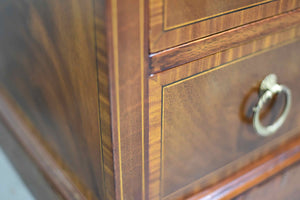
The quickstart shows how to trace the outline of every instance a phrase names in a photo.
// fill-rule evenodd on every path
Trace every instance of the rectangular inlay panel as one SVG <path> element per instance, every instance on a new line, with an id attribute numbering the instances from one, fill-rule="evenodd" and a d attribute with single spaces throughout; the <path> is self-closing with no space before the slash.
<path id="1" fill-rule="evenodd" d="M 214 35 L 238 27 L 262 20 L 267 24 L 268 22 L 268 18 L 293 10 L 300 7 L 300 0 L 244 0 L 242 1 L 234 0 L 162 0 L 149 0 L 150 7 L 149 18 L 150 22 L 149 27 L 150 52 L 155 53 L 193 41 Z"/>
<path id="2" fill-rule="evenodd" d="M 164 8 L 165 30 L 166 30 L 193 23 L 199 21 L 218 16 L 228 13 L 244 9 L 261 4 L 272 1 L 273 0 L 245 0 L 241 1 L 239 0 L 192 0 L 165 0 Z"/>
<path id="3" fill-rule="evenodd" d="M 196 73 L 189 75 L 188 71 L 184 72 L 173 69 L 151 76 L 150 89 L 150 118 L 150 131 L 149 135 L 150 147 L 150 197 L 157 195 L 162 199 L 175 199 L 193 191 L 198 191 L 225 178 L 268 152 L 297 134 L 300 129 L 300 92 L 300 57 L 298 56 L 300 48 L 300 41 L 277 48 L 251 55 L 202 73 Z M 270 73 L 276 73 L 280 83 L 291 88 L 293 105 L 287 120 L 277 133 L 269 137 L 261 137 L 256 134 L 252 125 L 252 109 L 258 101 L 258 88 L 261 81 Z M 284 95 L 279 95 L 276 100 L 270 104 L 263 116 L 263 123 L 270 124 L 281 114 L 285 101 Z M 156 174 L 158 169 L 160 174 Z"/>

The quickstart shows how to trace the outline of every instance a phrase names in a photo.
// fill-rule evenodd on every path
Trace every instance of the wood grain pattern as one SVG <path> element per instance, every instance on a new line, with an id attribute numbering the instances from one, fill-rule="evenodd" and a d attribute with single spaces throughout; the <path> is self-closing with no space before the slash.
<path id="1" fill-rule="evenodd" d="M 280 142 L 285 143 L 287 137 L 280 138 L 244 162 L 244 160 L 222 175 L 214 177 L 206 183 L 196 184 L 189 188 L 172 194 L 174 185 L 184 183 L 181 173 L 174 174 L 175 181 L 170 179 L 171 175 L 164 172 L 165 190 L 161 190 L 161 131 L 162 85 L 171 83 L 271 47 L 287 42 L 294 42 L 300 35 L 298 10 L 282 15 L 288 20 L 276 21 L 272 29 L 272 20 L 283 19 L 279 16 L 263 21 L 269 25 L 269 32 L 261 25 L 259 30 L 258 23 L 244 27 L 252 27 L 254 34 L 235 41 L 234 45 L 230 43 L 213 43 L 212 39 L 206 49 L 196 49 L 201 56 L 195 55 L 193 63 L 188 56 L 176 64 L 181 66 L 154 75 L 150 73 L 166 69 L 163 65 L 149 72 L 149 48 L 153 52 L 202 38 L 211 39 L 209 35 L 292 10 L 300 5 L 298 0 L 280 0 L 234 13 L 164 32 L 162 26 L 155 24 L 154 12 L 155 17 L 161 17 L 159 0 L 113 0 L 90 0 L 86 1 L 74 0 L 40 0 L 0 1 L 0 87 L 0 111 L 5 121 L 54 187 L 58 188 L 64 199 L 119 199 L 124 200 L 139 199 L 180 198 L 195 193 L 244 167 L 247 163 L 255 160 L 268 152 Z M 274 171 L 279 170 L 298 159 L 298 150 L 289 154 L 289 149 L 284 147 L 281 152 L 287 160 Z M 230 194 L 238 194 L 233 191 L 246 191 L 251 185 L 246 178 L 244 190 L 232 189 Z M 291 78 L 299 75 L 299 70 L 293 65 L 291 73 Z M 245 145 L 243 151 L 257 147 L 254 140 L 249 145 Z M 174 156 L 168 157 L 164 166 L 169 168 Z M 298 57 L 293 54 L 287 65 L 291 66 Z M 223 39 L 232 39 L 231 31 L 227 31 Z M 275 154 L 271 154 L 277 163 L 279 158 Z M 179 152 L 178 157 L 189 163 Z M 168 65 L 173 61 L 165 59 L 164 63 Z M 166 129 L 172 129 L 172 119 Z M 168 149 L 174 148 L 170 139 Z M 179 168 L 175 167 L 169 171 L 177 172 Z M 198 87 L 206 87 L 203 81 Z M 187 148 L 196 148 L 194 143 Z M 151 5 L 150 21 L 148 10 Z M 164 147 L 164 155 L 169 154 Z M 168 108 L 169 113 L 176 109 Z M 296 117 L 290 126 L 297 122 Z M 277 66 L 279 72 L 285 71 Z M 292 131 L 289 136 L 296 135 Z M 185 55 L 183 51 L 179 57 Z M 232 83 L 229 78 L 228 85 Z M 195 97 L 191 95 L 192 102 Z"/>
<path id="2" fill-rule="evenodd" d="M 151 76 L 149 80 L 149 128 L 150 137 L 149 142 L 149 183 L 150 181 L 149 190 L 150 190 L 149 199 L 155 199 L 159 194 L 160 165 L 157 155 L 159 155 L 161 150 L 160 131 L 161 131 L 160 126 L 161 115 L 159 115 L 161 108 L 160 106 L 161 102 L 161 86 L 159 83 L 163 80 L 167 83 L 171 82 L 175 79 L 181 79 L 213 68 L 231 61 L 267 48 L 273 47 L 283 42 L 292 40 L 300 36 L 300 28 L 292 28 L 278 33 L 272 34 L 263 38 L 245 44 L 207 57 L 166 71 L 155 75 Z M 160 135 L 156 135 L 157 132 Z"/>
<path id="3" fill-rule="evenodd" d="M 107 7 L 108 17 L 107 26 L 109 69 L 109 78 L 111 101 L 111 114 L 112 134 L 115 176 L 116 199 L 126 200 L 137 199 L 145 199 L 146 190 L 145 169 L 146 151 L 145 140 L 148 140 L 145 136 L 145 124 L 147 113 L 146 109 L 147 89 L 146 78 L 148 73 L 147 69 L 148 63 L 148 29 L 147 6 L 149 1 L 141 0 L 112 0 L 107 2 Z"/>
<path id="4" fill-rule="evenodd" d="M 163 0 L 150 0 L 150 52 L 153 53 L 166 49 L 198 39 L 243 25 L 263 19 L 283 13 L 296 8 L 300 7 L 300 1 L 296 0 L 278 0 L 239 11 L 217 17 L 211 19 L 198 22 L 188 25 L 170 30 L 164 30 L 164 15 L 163 11 L 164 5 Z"/>
<path id="5" fill-rule="evenodd" d="M 202 39 L 194 41 L 193 42 L 178 46 L 177 47 L 153 54 L 150 56 L 151 60 L 151 73 L 155 73 L 184 64 L 221 51 L 237 46 L 250 41 L 251 40 L 257 39 L 277 31 L 281 31 L 290 27 L 295 26 L 300 23 L 300 8 L 298 10 L 260 21 L 225 32 L 221 33 Z"/>
<path id="6" fill-rule="evenodd" d="M 101 144 L 102 148 L 101 150 L 103 161 L 103 165 L 101 166 L 104 180 L 103 183 L 105 187 L 105 195 L 102 199 L 110 200 L 115 198 L 114 166 L 113 159 L 112 134 L 111 127 L 110 97 L 109 84 L 109 77 L 107 44 L 106 27 L 105 17 L 106 11 L 106 4 L 104 0 L 96 0 L 95 3 L 95 31 L 96 47 L 97 65 L 98 83 L 99 113 Z"/>
<path id="7" fill-rule="evenodd" d="M 195 181 L 200 185 L 209 183 L 212 178 L 216 176 L 221 179 L 229 173 L 239 168 L 241 163 L 244 165 L 248 164 L 257 157 L 257 153 L 262 154 L 272 146 L 285 142 L 287 138 L 299 131 L 300 118 L 297 114 L 300 110 L 300 97 L 297 92 L 299 88 L 300 72 L 298 65 L 300 60 L 295 59 L 299 51 L 300 42 L 269 54 L 265 53 L 218 69 L 211 72 L 198 75 L 164 86 L 162 90 L 162 138 L 161 189 L 163 198 L 184 187 L 189 187 Z M 269 73 L 277 74 L 281 83 L 288 86 L 293 92 L 293 107 L 285 124 L 273 137 L 263 138 L 254 134 L 255 132 L 252 126 L 252 108 L 258 100 L 258 83 Z M 280 114 L 284 101 L 284 96 L 279 96 L 270 108 L 270 113 L 264 117 L 264 124 L 271 124 Z M 282 53 L 288 51 L 288 55 Z"/>
<path id="8" fill-rule="evenodd" d="M 257 161 L 246 167 L 237 173 L 231 176 L 212 187 L 208 188 L 201 192 L 187 199 L 190 200 L 197 200 L 218 199 L 222 199 L 226 200 L 232 199 L 236 197 L 242 193 L 259 184 L 269 178 L 278 173 L 282 170 L 288 168 L 292 165 L 297 162 L 299 163 L 300 155 L 300 143 L 299 137 L 285 145 L 278 148 L 270 154 Z M 263 199 L 267 198 L 269 194 L 265 193 L 260 197 Z M 277 194 L 277 190 L 273 190 L 273 194 Z"/>
<path id="9" fill-rule="evenodd" d="M 83 193 L 89 198 L 102 198 L 104 194 L 103 175 L 101 171 L 102 160 L 99 125 L 97 75 L 96 66 L 94 16 L 94 2 L 90 0 L 86 1 L 74 0 L 18 0 L 6 1 L 0 0 L 0 82 L 1 86 L 16 104 L 21 108 L 22 112 L 26 113 L 26 117 L 37 131 L 37 137 L 48 144 L 48 150 L 54 154 L 59 165 L 65 168 L 74 183 L 80 188 L 84 189 Z"/>
<path id="10" fill-rule="evenodd" d="M 15 136 L 19 142 L 41 170 L 46 178 L 59 194 L 65 199 L 86 199 L 86 193 L 84 194 L 78 189 L 78 185 L 75 186 L 72 180 L 66 175 L 67 171 L 63 171 L 58 163 L 58 159 L 55 159 L 55 155 L 51 155 L 49 149 L 47 149 L 48 145 L 39 138 L 33 134 L 39 135 L 38 131 L 26 117 L 21 109 L 13 101 L 6 93 L 1 87 L 0 89 L 0 111 L 1 123 L 5 123 L 5 124 Z"/>
<path id="11" fill-rule="evenodd" d="M 194 67 L 189 68 L 185 68 L 181 65 L 181 69 L 176 70 L 177 68 L 157 74 L 151 77 L 149 84 L 150 90 L 149 89 L 150 95 L 150 112 L 150 128 L 149 151 L 149 179 L 150 183 L 149 190 L 149 199 L 155 199 L 165 196 L 165 199 L 172 199 L 177 198 L 191 190 L 192 186 L 187 187 L 170 195 L 170 191 L 175 191 L 186 185 L 181 181 L 186 181 L 190 182 L 197 177 L 200 173 L 195 174 L 199 169 L 207 165 L 203 163 L 208 163 L 209 158 L 203 158 L 206 162 L 201 162 L 200 158 L 194 155 L 195 151 L 200 152 L 204 151 L 197 149 L 206 146 L 204 148 L 209 156 L 211 151 L 214 155 L 210 158 L 216 158 L 214 157 L 221 154 L 225 151 L 220 151 L 218 155 L 215 148 L 218 148 L 213 145 L 211 147 L 203 144 L 210 144 L 210 142 L 202 143 L 205 141 L 211 141 L 211 145 L 218 142 L 222 142 L 222 140 L 218 140 L 217 137 L 215 142 L 209 139 L 209 135 L 218 135 L 222 129 L 223 130 L 227 128 L 221 126 L 227 123 L 220 123 L 221 119 L 217 120 L 213 120 L 210 115 L 214 116 L 211 112 L 216 110 L 215 107 L 219 104 L 213 101 L 219 101 L 217 97 L 221 91 L 220 89 L 210 88 L 215 86 L 220 87 L 227 84 L 233 84 L 235 79 L 230 78 L 228 83 L 222 80 L 222 84 L 217 82 L 209 86 L 210 80 L 199 83 L 194 81 L 198 87 L 193 87 L 192 85 L 186 86 L 185 89 L 180 88 L 180 92 L 171 92 L 171 96 L 176 95 L 176 98 L 171 98 L 167 99 L 164 97 L 165 106 L 161 106 L 162 98 L 162 89 L 163 85 L 168 85 L 191 75 L 195 74 L 203 69 L 203 66 L 207 67 L 210 66 L 216 66 L 215 63 L 209 62 L 215 59 L 215 55 L 206 58 L 194 65 L 189 64 Z M 275 58 L 278 57 L 270 53 L 270 59 L 265 59 L 264 56 L 268 57 L 268 53 L 265 53 L 260 56 L 256 56 L 251 60 L 248 68 L 240 68 L 241 70 L 245 70 L 249 72 L 254 69 L 254 66 L 260 66 L 259 62 L 263 64 L 264 68 L 256 69 L 256 72 L 262 72 L 262 77 L 256 77 L 258 74 L 248 77 L 257 81 L 262 80 L 264 75 L 268 72 L 267 66 L 269 66 L 280 74 L 285 77 L 292 76 L 292 74 L 282 75 L 288 73 L 282 67 L 285 63 L 281 63 L 281 65 L 276 65 Z M 235 170 L 248 162 L 255 159 L 271 149 L 272 145 L 268 145 L 264 149 L 257 153 L 253 153 L 250 157 L 248 157 L 243 160 L 232 165 L 228 166 L 227 170 L 219 171 L 218 175 L 214 174 L 210 177 L 208 177 L 204 180 L 196 181 L 194 189 L 197 188 L 202 188 L 220 179 L 222 173 L 222 176 L 227 176 Z M 292 59 L 296 59 L 297 49 L 299 46 L 299 42 L 285 48 L 285 50 L 277 51 L 278 55 L 283 56 L 280 52 L 286 52 L 290 48 L 289 54 L 284 54 L 285 57 L 280 57 L 281 61 L 282 62 L 289 60 L 289 70 L 296 70 L 293 75 L 300 74 L 296 72 L 298 68 L 295 65 L 300 62 Z M 239 146 L 233 151 L 226 147 L 231 152 L 230 156 L 235 154 L 233 152 L 239 151 L 238 147 L 247 148 L 240 151 L 244 153 L 250 152 L 259 146 L 267 143 L 267 141 L 252 138 L 250 143 L 249 141 L 245 143 L 251 146 L 243 145 Z M 203 105 L 207 105 L 205 103 L 212 102 L 208 105 L 215 105 L 208 113 L 209 107 L 201 107 L 198 101 L 204 98 L 210 98 L 209 100 L 203 101 Z M 198 107 L 205 108 L 201 113 L 207 113 L 204 115 L 193 115 L 193 120 L 190 119 L 189 114 L 194 113 L 199 111 Z M 242 123 L 240 128 L 245 132 L 251 132 L 251 125 Z M 201 131 L 210 130 L 215 134 L 192 134 L 191 130 L 198 131 L 203 130 Z M 167 181 L 164 183 L 167 187 L 166 191 L 160 189 L 161 181 L 164 181 L 164 177 L 167 177 Z M 233 66 L 238 66 L 239 61 L 234 64 L 227 64 L 228 68 L 228 72 L 232 73 Z M 203 93 L 207 89 L 209 89 L 210 93 L 205 93 L 204 97 L 190 98 L 192 96 Z M 164 162 L 165 159 L 167 163 L 167 170 L 163 170 L 161 175 L 160 168 Z M 208 74 L 207 77 L 209 77 L 209 74 L 217 80 L 217 76 L 218 70 Z M 166 140 L 169 145 L 165 147 L 166 151 L 159 146 L 163 143 L 166 144 Z M 229 106 L 231 102 L 228 102 L 228 108 L 233 108 L 232 112 L 227 113 L 239 113 L 239 111 L 233 111 L 234 107 Z M 184 145 L 184 141 L 187 141 L 188 136 L 194 138 L 189 140 L 188 145 Z M 227 156 L 221 155 L 220 159 L 216 159 L 216 163 L 220 161 Z M 174 105 L 178 105 L 167 110 L 166 111 L 166 106 Z M 240 131 L 229 131 L 228 134 L 240 133 Z M 218 124 L 218 126 L 208 126 L 215 121 L 220 121 L 213 124 Z M 277 140 L 278 144 L 287 138 L 282 138 Z M 217 56 L 225 55 L 223 57 L 229 56 L 223 52 Z M 217 57 L 221 65 L 224 60 Z M 221 71 L 225 73 L 227 67 L 223 67 Z M 161 128 L 162 118 L 168 122 L 163 122 L 163 126 Z M 244 75 L 241 71 L 233 74 Z M 201 146 L 197 145 L 197 141 L 202 141 Z M 161 139 L 161 129 L 165 131 Z M 222 91 L 230 91 L 229 86 L 227 90 L 225 87 Z M 164 115 L 161 117 L 161 109 L 163 108 Z M 210 120 L 198 119 L 202 117 L 211 119 Z M 192 124 L 196 119 L 198 126 Z M 169 102 L 174 102 L 178 100 L 182 103 L 171 103 Z M 239 118 L 235 124 L 241 123 Z M 166 157 L 162 159 L 162 164 L 160 161 L 161 156 Z M 192 108 L 192 110 L 185 112 L 188 108 Z M 243 62 L 242 66 L 247 66 L 247 64 Z M 240 80 L 247 80 L 246 76 Z M 166 114 L 168 110 L 173 114 Z M 180 170 L 180 172 L 175 172 L 174 169 Z M 240 55 L 245 52 L 238 51 Z M 193 146 L 190 141 L 195 141 Z M 283 82 L 289 82 L 286 78 Z M 291 87 L 297 87 L 298 83 Z M 195 88 L 198 92 L 192 92 Z M 236 125 L 230 125 L 230 127 L 236 127 Z M 218 166 L 218 164 L 214 163 L 214 167 Z M 206 169 L 212 170 L 211 166 Z M 196 137 L 207 137 L 206 139 Z M 232 91 L 234 96 L 236 91 Z M 182 99 L 185 97 L 189 97 L 188 99 Z M 180 110 L 179 113 L 173 113 L 177 111 Z M 171 125 L 166 125 L 169 121 Z M 175 145 L 179 142 L 180 140 L 180 145 Z M 219 112 L 223 111 L 220 107 Z M 171 134 L 166 135 L 167 131 Z M 204 167 L 201 171 L 205 172 Z M 228 75 L 228 77 L 232 77 L 233 75 Z M 297 91 L 299 89 L 295 88 L 293 89 Z M 226 78 L 225 75 L 220 77 Z M 223 96 L 221 99 L 226 100 Z M 231 55 L 231 59 L 235 56 Z M 253 64 L 254 62 L 258 62 L 257 64 Z M 237 86 L 237 94 L 239 90 Z M 237 106 L 241 104 L 237 102 Z M 184 107 L 184 111 L 180 108 Z M 195 173 L 191 173 L 195 169 Z M 172 180 L 168 180 L 171 176 Z M 274 68 L 270 65 L 275 65 Z M 211 98 L 210 99 L 211 95 L 215 97 Z M 205 126 L 200 124 L 205 123 Z M 176 84 L 175 88 L 179 86 Z M 246 128 L 248 125 L 250 129 Z M 191 178 L 189 181 L 187 177 Z M 181 182 L 182 185 L 177 184 Z M 232 122 L 227 120 L 228 123 Z M 220 167 L 225 164 L 224 162 Z M 201 93 L 197 90 L 201 90 Z M 224 104 L 220 104 L 222 107 Z M 238 109 L 241 107 L 235 107 Z M 176 123 L 173 123 L 175 119 Z M 184 132 L 186 134 L 180 134 Z M 234 142 L 235 140 L 229 140 Z M 159 180 L 161 176 L 162 180 Z M 274 144 L 275 139 L 272 143 Z M 252 45 L 247 45 L 248 47 Z M 296 98 L 298 98 L 296 93 Z M 165 118 L 170 117 L 172 118 Z"/>

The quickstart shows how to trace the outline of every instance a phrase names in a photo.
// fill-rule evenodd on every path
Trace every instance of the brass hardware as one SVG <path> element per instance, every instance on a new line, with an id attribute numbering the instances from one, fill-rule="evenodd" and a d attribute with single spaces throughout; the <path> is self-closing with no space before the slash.
<path id="1" fill-rule="evenodd" d="M 277 84 L 277 77 L 275 74 L 271 74 L 265 77 L 260 86 L 259 96 L 260 96 L 259 100 L 257 104 L 253 109 L 254 114 L 253 121 L 253 126 L 258 135 L 266 137 L 267 136 L 271 135 L 277 131 L 282 125 L 285 121 L 289 112 L 291 105 L 291 93 L 290 89 L 283 85 L 281 85 Z M 283 93 L 285 95 L 286 99 L 286 104 L 283 112 L 279 118 L 272 124 L 266 127 L 262 125 L 259 118 L 260 112 L 263 107 L 264 104 L 270 99 L 274 97 L 274 95 L 279 94 L 279 93 Z"/>

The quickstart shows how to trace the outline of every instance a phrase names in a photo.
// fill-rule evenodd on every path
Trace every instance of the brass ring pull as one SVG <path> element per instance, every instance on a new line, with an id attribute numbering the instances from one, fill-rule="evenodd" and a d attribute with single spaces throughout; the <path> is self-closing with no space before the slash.
<path id="1" fill-rule="evenodd" d="M 271 74 L 267 76 L 266 76 L 264 80 L 262 82 L 260 86 L 260 92 L 259 90 L 260 97 L 256 107 L 253 108 L 254 115 L 253 120 L 253 126 L 255 130 L 260 136 L 264 136 L 265 137 L 271 135 L 277 131 L 282 125 L 285 121 L 289 112 L 291 105 L 291 93 L 290 89 L 283 85 L 281 85 L 277 84 L 277 77 L 275 74 Z M 279 118 L 272 124 L 266 127 L 262 125 L 259 118 L 260 112 L 263 107 L 264 104 L 275 95 L 281 93 L 285 94 L 286 100 L 286 104 L 284 110 Z"/>

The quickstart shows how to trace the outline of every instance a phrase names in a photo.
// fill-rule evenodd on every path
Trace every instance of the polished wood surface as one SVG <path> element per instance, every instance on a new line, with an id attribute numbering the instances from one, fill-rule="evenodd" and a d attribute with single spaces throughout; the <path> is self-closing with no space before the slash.
<path id="1" fill-rule="evenodd" d="M 300 7 L 300 0 L 277 0 L 245 9 L 204 20 L 169 30 L 165 30 L 164 20 L 169 17 L 164 12 L 164 8 L 172 4 L 174 1 L 167 1 L 167 6 L 165 4 L 165 0 L 150 0 L 149 8 L 150 10 L 150 52 L 154 53 L 189 42 L 231 29 L 243 25 L 283 13 Z M 176 8 L 173 12 L 169 11 L 175 18 L 179 18 L 178 20 L 186 21 L 185 16 L 177 16 Z M 195 0 L 187 1 L 192 5 L 201 1 Z M 180 12 L 192 14 L 194 12 L 189 10 L 185 12 Z M 236 1 L 239 2 L 246 2 L 244 1 Z M 182 2 L 188 2 L 186 1 L 179 1 Z M 184 9 L 183 5 L 182 9 Z"/>
<path id="2" fill-rule="evenodd" d="M 294 11 L 254 23 L 234 29 L 228 32 L 225 32 L 218 34 L 199 40 L 193 41 L 193 42 L 178 46 L 174 48 L 150 55 L 151 61 L 151 73 L 155 73 L 184 64 L 218 52 L 223 51 L 250 41 L 267 35 L 273 33 L 277 31 L 284 30 L 288 28 L 297 26 L 300 22 L 300 9 Z"/>
<path id="3" fill-rule="evenodd" d="M 218 199 L 226 200 L 232 199 L 245 192 L 250 189 L 256 185 L 263 184 L 262 182 L 268 179 L 270 180 L 273 176 L 279 173 L 295 163 L 299 163 L 300 157 L 300 138 L 298 137 L 286 144 L 279 147 L 271 153 L 252 163 L 238 172 L 231 176 L 223 180 L 217 184 L 211 187 L 206 188 L 201 192 L 186 199 L 191 200 L 197 200 Z M 268 193 L 262 194 L 259 199 L 264 199 L 264 195 L 268 197 Z M 291 182 L 286 182 L 287 187 Z M 276 190 L 274 190 L 272 194 L 276 194 Z M 293 188 L 292 184 L 290 187 Z"/>
<path id="4" fill-rule="evenodd" d="M 251 200 L 255 199 L 274 200 L 282 200 L 286 199 L 291 200 L 298 200 L 300 195 L 300 188 L 299 184 L 300 176 L 300 169 L 299 162 L 280 173 L 260 184 L 252 188 L 244 193 L 233 199 L 234 200 Z"/>
<path id="5" fill-rule="evenodd" d="M 147 178 L 145 173 L 147 165 L 147 147 L 145 144 L 147 140 L 147 99 L 148 93 L 147 89 L 148 65 L 148 17 L 148 0 L 112 0 L 107 2 L 108 19 L 107 23 L 109 78 L 111 123 L 114 161 L 114 171 L 116 194 L 116 199 L 125 200 L 137 199 L 141 200 L 145 199 L 147 191 L 146 182 L 147 184 Z"/>
<path id="6" fill-rule="evenodd" d="M 6 96 L 20 108 L 23 115 L 33 126 L 37 130 L 35 135 L 47 144 L 48 149 L 62 168 L 68 173 L 72 180 L 80 189 L 83 185 L 85 195 L 91 198 L 101 198 L 104 194 L 103 174 L 100 169 L 102 159 L 100 141 L 97 79 L 95 45 L 94 16 L 94 1 L 52 0 L 36 0 L 24 1 L 14 0 L 10 1 L 0 0 L 0 56 L 0 84 Z M 6 117 L 5 112 L 2 117 Z M 23 133 L 19 133 L 21 138 Z"/>
<path id="7" fill-rule="evenodd" d="M 164 30 L 174 29 L 179 27 L 214 17 L 219 17 L 217 16 L 228 14 L 228 13 L 238 11 L 263 4 L 273 0 L 248 0 L 244 1 L 234 0 L 235 1 L 229 0 L 196 0 L 193 1 L 189 0 L 164 0 Z"/>
<path id="8" fill-rule="evenodd" d="M 271 48 L 283 42 L 290 41 L 299 37 L 299 32 L 297 28 L 293 28 L 284 31 L 272 34 L 257 40 L 255 40 L 237 47 L 224 51 L 184 65 L 179 66 L 171 70 L 168 70 L 154 75 L 150 77 L 149 82 L 149 138 L 149 191 L 149 198 L 154 199 L 158 198 L 160 190 L 159 191 L 160 183 L 160 161 L 159 157 L 161 150 L 161 113 L 160 115 L 161 107 L 161 85 L 185 78 L 193 75 L 216 67 L 221 65 L 265 49 Z"/>
<path id="9" fill-rule="evenodd" d="M 101 152 L 103 160 L 103 164 L 100 166 L 103 174 L 103 184 L 105 187 L 105 195 L 101 198 L 108 200 L 115 199 L 116 194 L 115 193 L 114 170 L 113 152 L 112 135 L 111 126 L 110 99 L 109 82 L 108 49 L 105 23 L 106 5 L 104 0 L 95 1 L 95 24 L 96 56 L 97 74 L 98 90 L 99 112 L 99 117 L 101 144 Z"/>
<path id="10" fill-rule="evenodd" d="M 298 129 L 297 113 L 300 107 L 297 103 L 293 105 L 294 109 L 289 116 L 289 120 L 277 135 L 269 138 L 262 138 L 254 134 L 251 118 L 252 113 L 251 109 L 257 101 L 257 88 L 260 81 L 269 73 L 277 73 L 283 83 L 290 86 L 293 92 L 299 90 L 299 70 L 297 56 L 299 49 L 299 42 L 282 47 L 245 58 L 240 61 L 229 63 L 211 72 L 202 74 L 190 76 L 187 74 L 193 74 L 186 67 L 184 73 L 176 74 L 176 71 L 169 70 L 153 76 L 152 80 L 157 83 L 150 83 L 150 173 L 154 195 L 167 199 L 172 199 L 197 188 L 202 188 L 227 176 L 243 166 L 264 154 L 296 133 Z M 279 101 L 277 105 L 273 105 L 269 120 L 278 116 L 281 107 L 284 103 Z M 293 102 L 298 102 L 300 97 L 297 92 L 293 93 Z M 151 174 L 152 170 L 160 169 L 161 164 L 161 175 L 155 173 Z M 154 190 L 161 190 L 160 194 Z M 222 98 L 222 104 L 218 103 Z M 224 133 L 227 139 L 224 141 Z"/>
<path id="11" fill-rule="evenodd" d="M 43 1 L 32 0 L 28 1 L 0 1 L 1 16 L 0 22 L 1 30 L 0 41 L 1 69 L 0 82 L 2 90 L 1 95 L 12 104 L 10 113 L 20 113 L 25 121 L 23 126 L 27 128 L 27 119 L 32 133 L 28 130 L 28 134 L 41 143 L 50 155 L 46 158 L 53 161 L 53 170 L 63 170 L 63 180 L 53 178 L 54 183 L 70 179 L 78 193 L 74 192 L 74 197 L 68 195 L 72 188 L 61 187 L 65 199 L 75 199 L 76 195 L 83 199 L 144 199 L 146 192 L 145 167 L 146 154 L 144 145 L 147 116 L 145 100 L 147 96 L 148 54 L 148 2 L 143 0 L 125 1 L 114 0 L 108 1 L 97 0 L 93 1 Z M 5 116 L 8 111 L 4 106 L 2 112 L 4 120 L 15 129 L 16 134 L 30 152 L 34 150 L 23 136 L 22 130 L 17 127 L 13 127 L 13 122 Z M 47 171 L 47 166 L 42 169 Z"/>
<path id="12" fill-rule="evenodd" d="M 285 147 L 287 140 L 297 134 L 293 125 L 299 121 L 295 117 L 273 139 L 266 139 L 260 142 L 256 135 L 252 134 L 250 120 L 239 121 L 237 109 L 249 106 L 248 101 L 242 104 L 249 91 L 259 83 L 264 76 L 253 75 L 251 81 L 246 72 L 267 72 L 267 66 L 283 64 L 271 68 L 283 73 L 284 78 L 279 77 L 280 82 L 288 84 L 287 76 L 291 75 L 290 83 L 299 75 L 299 70 L 294 64 L 298 60 L 296 52 L 286 55 L 293 50 L 299 50 L 299 10 L 294 9 L 300 6 L 299 0 L 277 0 L 239 10 L 169 30 L 164 30 L 163 21 L 163 0 L 91 0 L 85 1 L 75 0 L 34 0 L 10 1 L 0 0 L 0 104 L 1 122 L 4 122 L 36 164 L 52 187 L 64 199 L 110 199 L 131 200 L 184 198 L 201 191 L 217 191 L 228 186 L 224 181 L 231 182 L 229 196 L 234 197 L 260 182 L 261 178 L 256 178 L 257 182 L 251 182 L 248 176 L 243 180 L 243 190 L 233 183 L 241 177 L 233 175 L 244 173 L 243 169 L 263 169 L 251 176 L 266 178 L 298 160 L 298 152 Z M 197 170 L 200 160 L 194 159 L 201 154 L 195 153 L 200 147 L 196 143 L 199 138 L 204 145 L 217 141 L 234 153 L 228 154 L 216 161 L 211 158 L 207 160 L 216 165 L 223 165 L 226 159 L 233 162 L 231 170 L 216 173 L 204 183 Z M 185 135 L 191 139 L 183 138 L 180 147 L 178 141 L 183 136 L 178 133 L 186 123 L 185 130 L 203 130 L 206 125 L 216 135 L 192 134 L 188 131 Z M 241 87 L 232 94 L 232 102 L 225 91 L 233 91 L 231 86 L 236 84 L 239 76 L 246 78 L 241 86 L 248 87 L 246 92 L 241 94 Z M 243 71 L 239 65 L 245 61 L 245 69 L 255 57 L 260 57 L 260 63 L 264 63 L 264 67 Z M 232 109 L 230 120 L 216 114 L 215 108 L 221 108 L 221 101 L 225 101 L 224 107 Z M 220 133 L 228 121 L 232 131 L 225 130 L 229 137 L 237 140 L 221 140 Z M 188 89 L 184 90 L 179 85 L 165 86 L 190 77 Z M 245 137 L 237 138 L 237 127 L 229 121 L 234 120 L 244 128 Z M 283 103 L 281 98 L 270 107 L 271 117 L 276 115 L 276 109 Z M 259 160 L 268 157 L 276 167 L 271 170 Z M 186 105 L 186 110 L 179 106 L 172 107 L 173 97 L 178 96 L 177 101 L 184 99 L 186 103 L 176 102 L 176 105 Z M 193 186 L 178 190 L 187 182 L 193 181 L 194 177 L 199 178 Z M 220 145 L 206 153 L 217 152 L 216 157 L 220 158 L 222 146 Z M 206 97 L 213 99 L 207 103 L 216 104 L 209 109 L 204 107 Z M 208 173 L 215 170 L 205 163 L 202 169 Z M 267 63 L 268 55 L 278 55 L 272 62 Z M 214 89 L 204 95 L 197 94 L 206 88 Z M 216 127 L 212 126 L 213 122 L 222 118 L 223 122 Z M 177 123 L 176 112 L 185 118 Z M 254 93 L 250 98 L 251 103 L 257 100 Z M 190 114 L 195 118 L 191 122 L 186 120 Z M 196 115 L 197 108 L 205 113 Z M 251 153 L 256 147 L 262 147 L 257 152 Z M 199 119 L 203 127 L 196 126 Z M 207 83 L 201 79 L 209 76 Z M 197 75 L 211 69 L 207 74 Z M 162 139 L 162 116 L 164 134 Z M 190 162 L 195 162 L 194 168 L 190 166 Z M 279 149 L 282 157 L 275 153 Z M 167 92 L 162 95 L 163 86 Z M 279 47 L 287 50 L 274 50 Z M 161 163 L 162 152 L 165 157 Z M 211 117 L 204 117 L 207 112 Z M 152 62 L 158 58 L 160 62 Z M 285 70 L 287 66 L 293 70 Z M 216 83 L 212 80 L 216 75 Z M 299 93 L 293 97 L 298 99 Z M 233 107 L 234 103 L 241 107 Z M 297 116 L 294 109 L 292 115 Z M 221 70 L 228 71 L 221 74 Z M 197 103 L 196 96 L 201 103 Z"/>
<path id="13" fill-rule="evenodd" d="M 21 144 L 25 151 L 33 160 L 36 164 L 38 168 L 42 171 L 44 176 L 59 194 L 65 199 L 87 199 L 85 195 L 87 195 L 86 193 L 82 194 L 87 190 L 83 190 L 77 189 L 81 186 L 65 174 L 70 174 L 67 168 L 62 168 L 63 162 L 58 156 L 51 154 L 51 149 L 49 149 L 49 145 L 39 137 L 36 137 L 39 133 L 35 126 L 30 122 L 24 113 L 19 106 L 14 103 L 2 89 L 0 95 L 0 112 L 1 120 L 15 137 L 20 144 Z"/>

